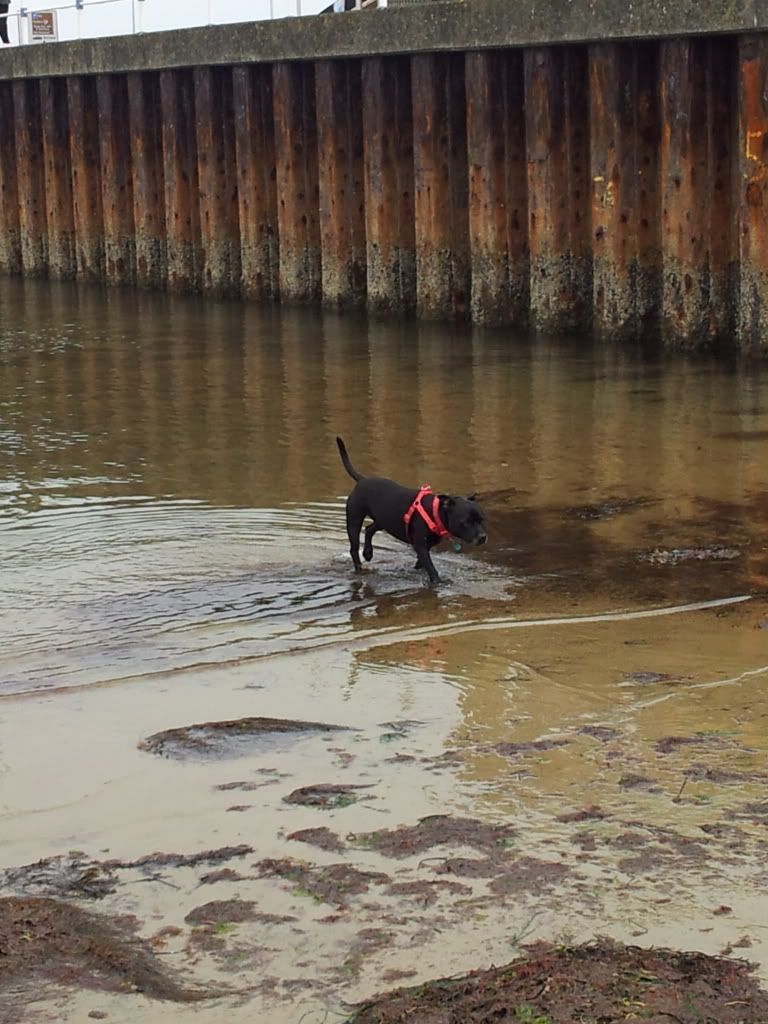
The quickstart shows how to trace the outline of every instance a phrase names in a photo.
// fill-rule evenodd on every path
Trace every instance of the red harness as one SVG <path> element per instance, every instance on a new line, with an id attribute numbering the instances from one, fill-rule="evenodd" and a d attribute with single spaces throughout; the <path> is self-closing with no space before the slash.
<path id="1" fill-rule="evenodd" d="M 414 500 L 403 517 L 407 538 L 409 533 L 409 526 L 414 513 L 418 513 L 425 523 L 430 531 L 442 538 L 449 535 L 449 531 L 444 525 L 439 514 L 439 500 L 433 493 L 429 483 L 421 486 Z M 427 511 L 422 500 L 427 496 L 433 496 L 432 515 Z"/>

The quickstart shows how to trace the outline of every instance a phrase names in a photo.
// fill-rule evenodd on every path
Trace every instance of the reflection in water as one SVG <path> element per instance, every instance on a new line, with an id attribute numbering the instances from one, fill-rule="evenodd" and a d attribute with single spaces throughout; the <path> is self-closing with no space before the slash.
<path id="1" fill-rule="evenodd" d="M 4 556 L 2 690 L 92 682 L 288 648 L 298 632 L 343 638 L 360 630 L 511 614 L 568 613 L 679 603 L 744 593 L 765 584 L 765 461 L 760 390 L 764 371 L 706 362 L 652 361 L 633 351 L 528 341 L 506 334 L 430 325 L 399 325 L 113 290 L 3 280 L 0 284 L 0 506 Z M 357 466 L 415 484 L 427 478 L 439 489 L 481 493 L 492 538 L 486 550 L 446 557 L 451 583 L 438 594 L 429 593 L 395 542 L 382 542 L 371 574 L 355 580 L 344 552 L 342 504 L 347 484 L 333 441 L 337 432 L 346 437 Z M 646 557 L 656 549 L 695 548 L 703 554 L 672 565 Z M 707 557 L 712 544 L 727 544 L 738 553 L 728 560 Z"/>

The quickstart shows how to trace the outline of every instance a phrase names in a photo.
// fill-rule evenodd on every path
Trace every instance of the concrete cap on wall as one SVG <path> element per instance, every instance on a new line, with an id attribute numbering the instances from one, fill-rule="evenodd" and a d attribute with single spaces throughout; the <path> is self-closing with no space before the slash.
<path id="1" fill-rule="evenodd" d="M 405 53 L 455 51 L 682 36 L 715 35 L 768 31 L 768 0 L 524 0 L 447 0 L 370 10 L 205 27 L 162 32 L 17 47 L 0 53 L 0 79 L 9 79 L 167 69 L 185 67 L 385 55 Z"/>

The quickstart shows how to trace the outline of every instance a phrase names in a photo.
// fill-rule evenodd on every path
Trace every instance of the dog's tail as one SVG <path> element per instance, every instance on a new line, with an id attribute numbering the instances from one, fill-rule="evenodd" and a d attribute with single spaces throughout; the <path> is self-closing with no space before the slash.
<path id="1" fill-rule="evenodd" d="M 346 447 L 342 439 L 337 436 L 336 439 L 337 444 L 344 467 L 350 476 L 356 481 L 360 481 L 363 477 L 353 467 L 349 458 Z"/>

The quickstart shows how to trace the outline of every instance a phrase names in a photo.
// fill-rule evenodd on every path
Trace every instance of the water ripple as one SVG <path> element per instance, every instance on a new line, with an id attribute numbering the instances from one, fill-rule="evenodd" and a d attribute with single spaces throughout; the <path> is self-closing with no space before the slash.
<path id="1" fill-rule="evenodd" d="M 0 519 L 5 566 L 0 611 L 6 636 L 0 660 L 0 695 L 85 685 L 274 653 L 316 639 L 354 637 L 359 629 L 376 625 L 379 602 L 423 592 L 423 584 L 405 550 L 393 543 L 377 548 L 377 571 L 358 580 L 349 569 L 341 503 L 315 503 L 267 509 L 215 508 L 196 500 L 84 499 L 46 494 L 38 511 Z M 459 582 L 458 591 L 505 597 L 507 577 L 480 563 L 452 558 L 452 574 Z M 391 606 L 396 620 L 411 621 L 407 607 Z M 426 615 L 442 618 L 446 610 L 432 608 Z"/>

